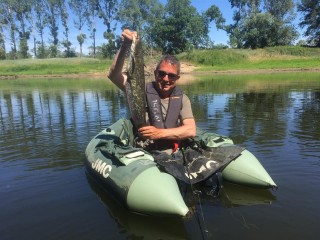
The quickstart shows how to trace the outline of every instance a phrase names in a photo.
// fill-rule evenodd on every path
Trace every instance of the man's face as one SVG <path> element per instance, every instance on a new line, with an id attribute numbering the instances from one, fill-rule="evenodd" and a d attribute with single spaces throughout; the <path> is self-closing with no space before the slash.
<path id="1" fill-rule="evenodd" d="M 159 67 L 158 70 L 155 70 L 156 87 L 159 93 L 162 98 L 166 98 L 169 97 L 174 87 L 176 82 L 180 77 L 178 74 L 178 67 L 177 65 L 173 65 L 168 62 L 162 62 Z"/>

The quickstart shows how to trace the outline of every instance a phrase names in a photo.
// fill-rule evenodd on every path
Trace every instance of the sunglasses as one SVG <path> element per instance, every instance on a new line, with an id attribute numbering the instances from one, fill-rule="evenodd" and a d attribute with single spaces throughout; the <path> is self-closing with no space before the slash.
<path id="1" fill-rule="evenodd" d="M 172 81 L 176 81 L 179 77 L 179 75 L 172 73 L 168 73 L 164 71 L 160 70 L 159 71 L 158 69 L 157 74 L 159 78 L 163 78 L 167 75 L 169 80 Z"/>

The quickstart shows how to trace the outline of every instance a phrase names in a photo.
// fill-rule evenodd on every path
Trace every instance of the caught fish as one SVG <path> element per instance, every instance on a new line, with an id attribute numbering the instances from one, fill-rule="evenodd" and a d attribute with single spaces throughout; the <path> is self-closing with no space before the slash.
<path id="1" fill-rule="evenodd" d="M 145 113 L 146 109 L 146 102 L 145 85 L 144 64 L 142 46 L 140 39 L 134 38 L 132 42 L 131 48 L 129 52 L 127 67 L 127 80 L 125 86 L 125 91 L 130 113 L 134 124 L 137 129 L 141 127 L 146 125 L 146 117 Z"/>

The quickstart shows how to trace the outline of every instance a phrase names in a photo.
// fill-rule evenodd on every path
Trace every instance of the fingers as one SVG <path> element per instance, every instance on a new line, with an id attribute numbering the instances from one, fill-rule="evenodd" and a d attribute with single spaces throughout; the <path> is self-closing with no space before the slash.
<path id="1" fill-rule="evenodd" d="M 131 41 L 135 38 L 138 38 L 138 35 L 136 31 L 132 31 L 129 29 L 124 29 L 122 33 L 122 41 L 126 41 L 133 42 Z"/>
<path id="2" fill-rule="evenodd" d="M 144 126 L 146 127 L 142 127 L 138 129 L 138 132 L 143 135 L 147 134 L 152 132 L 152 128 L 149 127 L 151 126 Z"/>
<path id="3" fill-rule="evenodd" d="M 143 127 L 139 129 L 138 130 L 138 134 L 139 132 L 140 136 L 147 138 L 153 139 L 153 140 L 157 138 L 158 133 L 158 129 L 152 126 L 147 126 Z"/>

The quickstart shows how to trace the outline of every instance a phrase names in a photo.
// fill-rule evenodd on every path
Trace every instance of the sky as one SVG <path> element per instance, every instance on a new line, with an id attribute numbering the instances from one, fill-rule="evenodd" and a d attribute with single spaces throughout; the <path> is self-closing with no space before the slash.
<path id="1" fill-rule="evenodd" d="M 210 6 L 215 5 L 219 8 L 223 16 L 226 20 L 226 24 L 228 24 L 232 23 L 233 9 L 232 9 L 229 1 L 225 0 L 192 0 L 191 2 L 192 6 L 196 7 L 199 13 L 200 13 L 207 10 Z M 229 40 L 229 38 L 224 30 L 217 30 L 213 22 L 210 27 L 209 38 L 216 44 L 227 44 Z"/>

